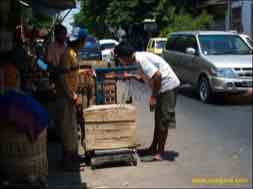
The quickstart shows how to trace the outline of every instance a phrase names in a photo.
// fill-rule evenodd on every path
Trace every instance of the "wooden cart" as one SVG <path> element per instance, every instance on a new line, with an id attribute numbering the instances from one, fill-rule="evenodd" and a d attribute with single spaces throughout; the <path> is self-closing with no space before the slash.
<path id="1" fill-rule="evenodd" d="M 130 105 L 114 104 L 108 105 L 102 105 L 92 106 L 84 111 L 85 123 L 85 140 L 83 143 L 85 151 L 86 156 L 90 159 L 91 167 L 94 168 L 97 166 L 107 163 L 112 163 L 127 162 L 133 165 L 137 165 L 136 144 L 136 111 L 134 106 Z"/>

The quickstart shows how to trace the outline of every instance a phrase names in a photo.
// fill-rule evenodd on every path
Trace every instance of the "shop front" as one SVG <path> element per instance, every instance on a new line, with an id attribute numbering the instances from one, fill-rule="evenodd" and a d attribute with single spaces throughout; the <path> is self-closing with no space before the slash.
<path id="1" fill-rule="evenodd" d="M 48 39 L 47 35 L 52 33 L 41 30 L 36 31 L 27 17 L 27 11 L 31 17 L 40 14 L 52 16 L 65 9 L 70 9 L 75 7 L 75 0 L 2 0 L 0 2 L 0 96 L 0 188 L 5 187 L 6 183 L 11 188 L 11 184 L 20 186 L 23 184 L 28 184 L 32 182 L 42 186 L 38 188 L 47 188 L 48 168 L 47 145 L 47 130 L 49 123 L 49 118 L 48 111 L 45 109 L 34 95 L 42 85 L 38 86 L 42 80 L 49 77 L 49 73 L 39 69 L 36 62 L 38 56 L 37 51 L 37 46 L 38 42 Z"/>

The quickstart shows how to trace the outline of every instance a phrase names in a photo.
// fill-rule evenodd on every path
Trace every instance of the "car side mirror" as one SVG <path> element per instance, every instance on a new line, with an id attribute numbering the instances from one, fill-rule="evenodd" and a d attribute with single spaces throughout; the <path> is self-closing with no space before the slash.
<path id="1" fill-rule="evenodd" d="M 186 48 L 186 53 L 190 55 L 195 55 L 196 54 L 196 50 L 195 49 L 190 47 L 191 48 Z"/>

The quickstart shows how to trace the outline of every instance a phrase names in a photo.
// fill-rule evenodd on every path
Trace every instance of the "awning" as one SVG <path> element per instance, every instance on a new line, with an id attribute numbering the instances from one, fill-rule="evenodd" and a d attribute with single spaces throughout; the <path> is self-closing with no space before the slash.
<path id="1" fill-rule="evenodd" d="M 46 8 L 53 9 L 63 10 L 68 9 L 75 8 L 75 0 L 26 0 L 27 2 L 33 4 L 31 5 L 35 5 Z"/>
<path id="2" fill-rule="evenodd" d="M 35 14 L 44 15 L 52 15 L 58 12 L 62 11 L 66 9 L 71 9 L 76 7 L 76 5 L 75 0 L 16 0 L 18 1 L 22 4 L 24 5 L 25 4 L 33 9 Z"/>

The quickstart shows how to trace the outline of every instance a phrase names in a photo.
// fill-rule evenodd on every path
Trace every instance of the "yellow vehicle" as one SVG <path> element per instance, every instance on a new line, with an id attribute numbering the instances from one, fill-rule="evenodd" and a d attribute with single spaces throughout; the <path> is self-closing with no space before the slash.
<path id="1" fill-rule="evenodd" d="M 162 54 L 163 48 L 165 48 L 166 43 L 167 39 L 165 38 L 160 38 L 156 37 L 158 38 L 150 38 L 149 42 L 148 43 L 146 51 L 154 53 L 160 55 Z"/>

